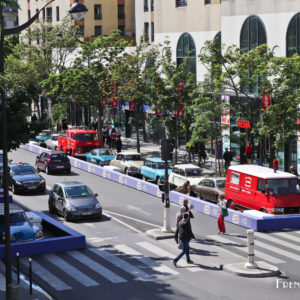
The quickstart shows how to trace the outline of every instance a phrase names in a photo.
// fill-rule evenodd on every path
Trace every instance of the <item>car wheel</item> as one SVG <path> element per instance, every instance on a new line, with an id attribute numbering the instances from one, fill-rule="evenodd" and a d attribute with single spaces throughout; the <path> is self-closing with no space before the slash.
<path id="1" fill-rule="evenodd" d="M 50 174 L 50 171 L 47 165 L 45 169 L 46 174 Z"/>
<path id="2" fill-rule="evenodd" d="M 146 177 L 143 175 L 142 177 L 143 181 L 147 181 L 147 177 Z"/>
<path id="3" fill-rule="evenodd" d="M 36 165 L 35 163 L 35 167 L 38 173 L 39 171 L 40 173 L 40 170 L 37 163 Z"/>
<path id="4" fill-rule="evenodd" d="M 65 221 L 69 222 L 70 221 L 70 217 L 68 215 L 66 210 L 63 211 L 63 216 L 65 220 Z"/>
<path id="5" fill-rule="evenodd" d="M 199 199 L 203 200 L 203 198 L 201 194 L 199 194 L 198 197 Z"/>
<path id="6" fill-rule="evenodd" d="M 125 168 L 124 174 L 125 173 L 127 176 L 128 174 L 128 168 Z"/>
<path id="7" fill-rule="evenodd" d="M 159 185 L 162 183 L 161 180 L 160 176 L 159 178 L 158 176 L 156 179 L 156 184 Z"/>
<path id="8" fill-rule="evenodd" d="M 71 171 L 71 169 L 69 169 L 64 172 L 68 175 L 70 175 Z"/>
<path id="9" fill-rule="evenodd" d="M 216 195 L 215 202 L 216 203 L 218 203 L 219 199 L 219 195 Z"/>
<path id="10" fill-rule="evenodd" d="M 234 202 L 230 199 L 227 201 L 227 207 L 231 209 L 236 209 Z"/>
<path id="11" fill-rule="evenodd" d="M 12 184 L 12 192 L 14 195 L 17 194 L 17 190 L 15 184 Z"/>
<path id="12" fill-rule="evenodd" d="M 262 209 L 261 207 L 260 212 L 267 213 L 267 212 L 263 207 Z"/>
<path id="13" fill-rule="evenodd" d="M 49 211 L 52 215 L 53 214 L 55 213 L 55 209 L 52 202 L 50 201 L 48 203 Z"/>
<path id="14" fill-rule="evenodd" d="M 100 161 L 98 159 L 97 163 L 98 167 L 100 165 Z"/>

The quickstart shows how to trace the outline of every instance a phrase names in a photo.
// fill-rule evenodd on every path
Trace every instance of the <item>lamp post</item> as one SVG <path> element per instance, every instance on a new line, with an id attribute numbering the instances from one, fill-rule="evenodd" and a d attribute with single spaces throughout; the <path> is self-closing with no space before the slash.
<path id="1" fill-rule="evenodd" d="M 0 91 L 2 106 L 2 139 L 3 161 L 3 177 L 2 181 L 3 185 L 4 201 L 5 234 L 5 259 L 6 281 L 6 299 L 16 299 L 17 295 L 17 285 L 13 284 L 12 280 L 11 265 L 11 247 L 10 226 L 9 203 L 8 178 L 7 135 L 7 118 L 6 101 L 4 83 L 2 83 L 0 87 Z M 39 14 L 44 8 L 56 0 L 50 0 L 40 9 L 39 9 L 35 15 L 26 22 L 20 26 L 8 29 L 4 29 L 3 5 L 0 5 L 0 27 L 1 32 L 0 41 L 0 74 L 4 79 L 4 36 L 9 35 L 16 34 L 26 29 L 38 18 Z M 87 8 L 81 3 L 74 3 L 71 7 L 69 11 L 72 17 L 76 19 L 80 19 L 84 18 L 87 11 Z"/>

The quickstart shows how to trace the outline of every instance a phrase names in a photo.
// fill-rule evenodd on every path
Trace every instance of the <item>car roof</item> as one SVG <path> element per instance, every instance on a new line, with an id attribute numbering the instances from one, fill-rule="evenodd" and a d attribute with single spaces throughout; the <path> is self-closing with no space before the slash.
<path id="1" fill-rule="evenodd" d="M 55 150 L 51 151 L 46 152 L 51 155 L 54 154 L 65 154 L 66 155 L 63 151 Z"/>
<path id="2" fill-rule="evenodd" d="M 136 152 L 121 152 L 117 154 L 128 155 L 142 155 L 140 153 Z"/>
<path id="3" fill-rule="evenodd" d="M 13 213 L 24 212 L 24 210 L 20 207 L 15 204 L 10 204 L 9 206 L 9 210 L 10 214 Z M 4 203 L 0 203 L 0 215 L 4 215 Z"/>
<path id="4" fill-rule="evenodd" d="M 91 151 L 96 150 L 106 151 L 107 150 L 114 150 L 111 148 L 94 148 L 96 149 L 92 149 Z"/>
<path id="5" fill-rule="evenodd" d="M 237 165 L 235 166 L 231 166 L 230 165 L 229 170 L 235 171 L 254 176 L 265 179 L 270 179 L 291 178 L 297 178 L 297 176 L 293 175 L 293 174 L 277 170 L 275 174 L 273 169 L 261 166 L 253 165 Z"/>
<path id="6" fill-rule="evenodd" d="M 157 157 L 150 157 L 152 158 L 148 158 L 144 159 L 152 162 L 164 162 L 161 158 Z"/>
<path id="7" fill-rule="evenodd" d="M 176 164 L 178 165 L 174 165 L 174 168 L 185 169 L 183 170 L 188 169 L 200 169 L 200 167 L 193 164 Z"/>
<path id="8" fill-rule="evenodd" d="M 205 179 L 216 180 L 226 180 L 226 178 L 224 177 L 204 177 L 203 180 Z"/>
<path id="9" fill-rule="evenodd" d="M 55 184 L 58 184 L 64 187 L 77 186 L 81 186 L 86 184 L 76 181 L 70 181 L 68 182 L 60 182 Z"/>
<path id="10" fill-rule="evenodd" d="M 31 164 L 21 162 L 19 163 L 10 163 L 9 165 L 10 167 L 19 166 L 29 166 L 34 167 L 30 165 Z"/>

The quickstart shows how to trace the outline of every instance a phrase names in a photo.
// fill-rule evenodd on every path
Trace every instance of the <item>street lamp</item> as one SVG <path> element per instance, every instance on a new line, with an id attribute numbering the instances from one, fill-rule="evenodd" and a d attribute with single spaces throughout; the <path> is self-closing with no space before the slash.
<path id="1" fill-rule="evenodd" d="M 0 92 L 2 103 L 2 139 L 3 161 L 3 179 L 2 177 L 4 200 L 4 207 L 5 229 L 5 259 L 6 281 L 6 299 L 13 299 L 14 289 L 16 292 L 17 286 L 12 283 L 11 262 L 10 220 L 9 211 L 9 202 L 8 179 L 8 168 L 7 145 L 7 118 L 6 101 L 4 85 L 2 83 L 0 87 Z M 39 14 L 44 8 L 56 0 L 50 0 L 31 18 L 26 22 L 20 26 L 8 29 L 4 29 L 3 5 L 0 5 L 0 28 L 1 32 L 0 43 L 0 73 L 3 79 L 4 77 L 4 37 L 7 35 L 16 34 L 22 31 L 27 28 L 38 18 Z M 69 12 L 74 19 L 82 19 L 86 15 L 87 9 L 82 3 L 74 3 L 70 8 Z"/>

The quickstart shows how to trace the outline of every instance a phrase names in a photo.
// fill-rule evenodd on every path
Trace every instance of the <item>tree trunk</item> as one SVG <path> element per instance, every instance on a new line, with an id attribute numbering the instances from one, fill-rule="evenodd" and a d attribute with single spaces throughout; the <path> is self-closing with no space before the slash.
<path id="1" fill-rule="evenodd" d="M 99 101 L 98 110 L 98 122 L 97 126 L 99 135 L 101 138 L 102 141 L 102 122 L 103 108 L 100 102 Z M 102 147 L 104 147 L 103 140 L 102 142 Z"/>
<path id="2" fill-rule="evenodd" d="M 139 103 L 137 106 L 137 117 L 135 125 L 136 123 L 136 129 L 137 145 L 137 152 L 140 153 L 140 145 L 139 130 L 140 113 L 140 111 L 141 106 Z"/>

